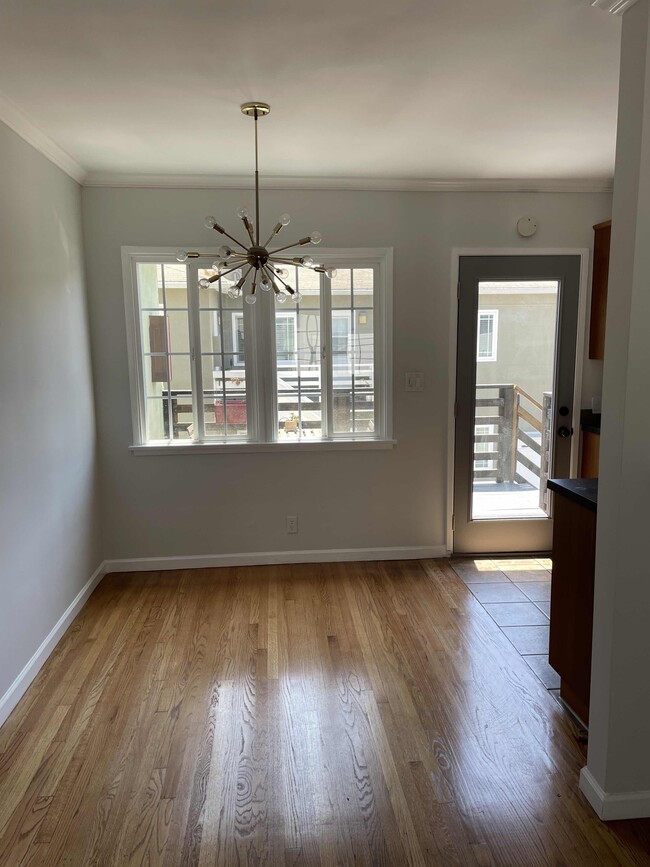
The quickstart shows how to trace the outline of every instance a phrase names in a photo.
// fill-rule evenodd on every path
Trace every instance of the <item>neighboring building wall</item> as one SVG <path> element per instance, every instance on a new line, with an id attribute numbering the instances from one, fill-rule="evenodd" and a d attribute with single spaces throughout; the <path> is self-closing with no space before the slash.
<path id="1" fill-rule="evenodd" d="M 83 260 L 79 185 L 0 122 L 0 427 L 0 720 L 4 694 L 102 561 L 99 523 L 95 424 Z"/>
<path id="2" fill-rule="evenodd" d="M 541 294 L 527 292 L 508 294 L 480 294 L 480 310 L 496 310 L 498 314 L 497 325 L 497 361 L 477 361 L 477 384 L 497 383 L 518 385 L 540 403 L 544 392 L 553 391 L 554 362 L 557 310 L 557 294 Z"/>

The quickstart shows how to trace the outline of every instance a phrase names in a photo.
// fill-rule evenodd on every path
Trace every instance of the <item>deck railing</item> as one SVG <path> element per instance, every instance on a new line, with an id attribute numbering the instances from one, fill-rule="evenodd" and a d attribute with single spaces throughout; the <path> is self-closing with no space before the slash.
<path id="1" fill-rule="evenodd" d="M 295 363 L 277 367 L 277 406 L 279 426 L 292 434 L 309 433 L 320 434 L 322 427 L 322 383 L 320 366 L 302 362 L 298 368 Z M 364 433 L 374 431 L 374 369 L 373 364 L 340 362 L 333 364 L 332 374 L 333 418 L 335 430 L 344 431 L 354 416 L 355 433 Z M 205 386 L 203 410 L 206 435 L 219 437 L 247 433 L 246 383 L 244 371 L 235 369 L 214 373 L 211 391 Z M 162 391 L 163 421 L 165 432 L 169 433 L 171 404 L 171 422 L 174 438 L 190 438 L 192 431 L 193 415 L 192 394 L 190 389 L 166 389 Z"/>
<path id="2" fill-rule="evenodd" d="M 552 396 L 550 392 L 545 392 L 541 403 L 515 383 L 477 385 L 474 442 L 474 480 L 493 481 L 497 483 L 533 484 L 540 491 L 540 507 L 547 512 L 547 499 L 546 484 L 548 479 L 550 463 L 550 427 Z"/>

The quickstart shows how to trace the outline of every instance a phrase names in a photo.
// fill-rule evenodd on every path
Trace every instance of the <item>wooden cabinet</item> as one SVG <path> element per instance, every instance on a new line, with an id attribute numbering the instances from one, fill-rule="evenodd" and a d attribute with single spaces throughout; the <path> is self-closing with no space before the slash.
<path id="1" fill-rule="evenodd" d="M 554 485 L 554 516 L 550 626 L 549 662 L 561 677 L 560 695 L 584 724 L 588 726 L 590 687 L 593 617 L 596 528 L 596 506 L 592 503 L 586 506 L 567 496 Z M 564 480 L 559 483 L 568 486 L 572 483 L 578 486 L 582 480 Z M 598 483 L 584 480 L 581 485 L 586 488 L 592 488 Z"/>
<path id="2" fill-rule="evenodd" d="M 581 478 L 598 478 L 599 474 L 599 460 L 600 434 L 590 431 L 585 430 L 582 434 L 581 470 L 580 475 Z"/>
<path id="3" fill-rule="evenodd" d="M 590 323 L 589 346 L 589 359 L 604 359 L 605 331 L 608 288 L 608 279 L 610 255 L 611 231 L 611 220 L 594 225 L 594 249 Z"/>

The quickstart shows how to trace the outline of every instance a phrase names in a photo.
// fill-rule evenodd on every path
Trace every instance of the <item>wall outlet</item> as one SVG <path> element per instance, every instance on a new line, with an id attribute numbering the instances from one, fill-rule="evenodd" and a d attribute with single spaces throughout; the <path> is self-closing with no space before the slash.
<path id="1" fill-rule="evenodd" d="M 286 516 L 286 530 L 287 534 L 294 534 L 298 533 L 298 517 L 294 515 L 295 516 Z"/>

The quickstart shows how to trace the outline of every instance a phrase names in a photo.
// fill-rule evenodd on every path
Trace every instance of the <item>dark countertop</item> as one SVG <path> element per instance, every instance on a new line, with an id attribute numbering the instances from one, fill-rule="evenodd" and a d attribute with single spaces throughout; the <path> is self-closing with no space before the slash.
<path id="1" fill-rule="evenodd" d="M 598 488 L 598 479 L 548 479 L 548 488 L 555 493 L 566 497 L 592 511 L 597 512 Z"/>
<path id="2" fill-rule="evenodd" d="M 593 413 L 591 410 L 585 409 L 581 411 L 580 417 L 582 430 L 598 434 L 601 432 L 601 415 Z"/>

